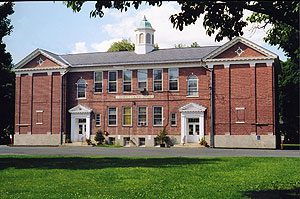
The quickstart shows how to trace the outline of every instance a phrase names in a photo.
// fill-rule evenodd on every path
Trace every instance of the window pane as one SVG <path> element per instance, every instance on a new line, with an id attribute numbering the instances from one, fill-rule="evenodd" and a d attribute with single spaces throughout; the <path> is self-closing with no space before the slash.
<path id="1" fill-rule="evenodd" d="M 130 70 L 126 70 L 125 72 L 124 70 L 124 81 L 131 81 L 132 75 L 130 74 L 132 74 Z"/>
<path id="2" fill-rule="evenodd" d="M 131 117 L 131 107 L 124 107 L 123 110 L 123 125 L 130 125 L 132 124 Z"/>
<path id="3" fill-rule="evenodd" d="M 96 126 L 100 126 L 100 120 L 101 122 L 100 118 L 100 114 L 96 114 L 96 120 L 95 118 L 96 124 Z"/>
<path id="4" fill-rule="evenodd" d="M 174 125 L 172 126 L 176 125 L 176 113 L 171 113 L 171 125 Z"/>
<path id="5" fill-rule="evenodd" d="M 175 81 L 171 80 L 173 81 L 168 82 L 170 83 L 169 86 L 169 90 L 178 90 L 178 85 L 177 80 Z"/>
<path id="6" fill-rule="evenodd" d="M 95 72 L 95 82 L 99 82 L 102 81 L 102 72 Z"/>
<path id="7" fill-rule="evenodd" d="M 146 111 L 146 107 L 139 107 L 138 110 L 138 125 L 144 125 L 148 124 L 146 122 L 147 118 Z"/>
<path id="8" fill-rule="evenodd" d="M 131 90 L 131 82 L 130 84 L 126 83 L 124 83 L 123 88 L 124 86 L 123 90 L 126 92 L 130 92 Z"/>
<path id="9" fill-rule="evenodd" d="M 153 122 L 154 125 L 162 125 L 162 107 L 154 107 L 153 116 L 154 119 Z"/>
<path id="10" fill-rule="evenodd" d="M 109 72 L 109 81 L 116 81 L 117 78 L 116 73 L 117 72 Z"/>
<path id="11" fill-rule="evenodd" d="M 169 71 L 169 90 L 178 90 L 178 82 L 179 70 L 176 68 L 170 68 Z"/>
<path id="12" fill-rule="evenodd" d="M 147 81 L 147 70 L 138 70 L 138 81 Z"/>
<path id="13" fill-rule="evenodd" d="M 102 83 L 95 83 L 95 92 L 102 92 Z"/>
<path id="14" fill-rule="evenodd" d="M 145 87 L 146 89 L 146 82 L 140 82 L 139 81 L 138 86 L 140 90 L 144 90 Z"/>
<path id="15" fill-rule="evenodd" d="M 79 79 L 77 82 L 77 98 L 85 98 L 86 86 L 85 80 L 83 79 Z"/>
<path id="16" fill-rule="evenodd" d="M 116 125 L 116 108 L 110 108 L 109 107 L 108 112 L 109 118 L 108 116 L 109 121 L 108 124 L 111 125 Z"/>
<path id="17" fill-rule="evenodd" d="M 150 44 L 151 36 L 148 32 L 146 35 L 146 43 Z"/>
<path id="18" fill-rule="evenodd" d="M 109 92 L 116 92 L 116 82 L 110 82 L 109 85 Z"/>
<path id="19" fill-rule="evenodd" d="M 154 80 L 162 80 L 162 70 L 153 70 L 153 75 L 154 73 L 153 77 L 154 75 Z"/>

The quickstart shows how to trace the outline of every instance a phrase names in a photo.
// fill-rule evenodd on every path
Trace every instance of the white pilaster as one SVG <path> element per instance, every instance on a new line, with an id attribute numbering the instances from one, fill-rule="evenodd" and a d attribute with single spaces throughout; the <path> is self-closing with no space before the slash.
<path id="1" fill-rule="evenodd" d="M 187 143 L 186 142 L 186 116 L 181 113 L 181 144 Z"/>
<path id="2" fill-rule="evenodd" d="M 200 133 L 199 131 L 200 137 L 200 141 L 203 137 L 204 139 L 204 112 L 200 112 L 199 121 L 199 129 Z"/>
<path id="3" fill-rule="evenodd" d="M 90 139 L 90 116 L 89 114 L 86 118 L 86 139 Z"/>
<path id="4" fill-rule="evenodd" d="M 72 142 L 75 141 L 74 135 L 76 130 L 76 119 L 72 114 L 71 119 L 71 140 Z"/>

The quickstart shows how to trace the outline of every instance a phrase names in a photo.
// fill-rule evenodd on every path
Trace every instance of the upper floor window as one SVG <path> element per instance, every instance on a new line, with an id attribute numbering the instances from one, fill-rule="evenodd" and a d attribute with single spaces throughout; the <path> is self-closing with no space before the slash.
<path id="1" fill-rule="evenodd" d="M 153 107 L 153 126 L 162 126 L 163 124 L 163 107 Z"/>
<path id="2" fill-rule="evenodd" d="M 162 76 L 163 72 L 162 69 L 154 69 L 153 72 L 153 90 L 156 91 L 162 91 L 162 81 L 163 83 Z"/>
<path id="3" fill-rule="evenodd" d="M 139 36 L 139 43 L 144 43 L 144 34 L 142 32 Z"/>
<path id="4" fill-rule="evenodd" d="M 170 68 L 168 72 L 170 73 L 168 73 L 169 75 L 169 90 L 174 91 L 178 91 L 178 86 L 179 72 L 178 68 Z"/>
<path id="5" fill-rule="evenodd" d="M 194 75 L 190 75 L 187 80 L 188 86 L 187 91 L 187 95 L 190 96 L 198 96 L 198 80 L 197 76 Z"/>
<path id="6" fill-rule="evenodd" d="M 111 92 L 117 92 L 117 72 L 115 71 L 109 71 L 108 78 L 108 91 Z"/>
<path id="7" fill-rule="evenodd" d="M 138 107 L 138 126 L 146 126 L 147 124 L 147 107 Z"/>
<path id="8" fill-rule="evenodd" d="M 148 32 L 146 35 L 146 43 L 149 44 L 151 43 L 151 36 Z"/>
<path id="9" fill-rule="evenodd" d="M 116 107 L 110 107 L 112 108 L 108 108 L 108 125 L 111 126 L 116 126 L 117 124 L 117 111 Z"/>
<path id="10" fill-rule="evenodd" d="M 130 107 L 123 107 L 123 125 L 126 126 L 131 126 L 132 124 L 132 108 Z"/>
<path id="11" fill-rule="evenodd" d="M 123 91 L 126 92 L 131 92 L 131 87 L 132 75 L 132 71 L 130 70 L 125 70 L 123 73 Z"/>
<path id="12" fill-rule="evenodd" d="M 154 35 L 152 33 L 152 44 L 154 44 Z"/>
<path id="13" fill-rule="evenodd" d="M 103 76 L 103 72 L 95 72 L 94 75 L 94 92 L 102 92 L 102 84 Z"/>
<path id="14" fill-rule="evenodd" d="M 96 126 L 100 126 L 101 124 L 101 115 L 100 114 L 96 114 L 95 123 L 96 121 Z"/>
<path id="15" fill-rule="evenodd" d="M 138 89 L 141 90 L 147 89 L 147 70 L 138 70 L 138 75 L 137 73 L 138 77 Z"/>
<path id="16" fill-rule="evenodd" d="M 77 82 L 77 98 L 86 98 L 86 82 L 85 80 L 81 78 L 81 80 L 80 78 Z"/>

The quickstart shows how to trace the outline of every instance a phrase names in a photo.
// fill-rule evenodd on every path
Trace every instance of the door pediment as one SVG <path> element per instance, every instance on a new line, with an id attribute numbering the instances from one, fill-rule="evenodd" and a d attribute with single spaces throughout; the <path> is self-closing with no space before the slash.
<path id="1" fill-rule="evenodd" d="M 91 109 L 80 104 L 78 104 L 78 105 L 70 109 L 69 108 L 69 113 L 74 114 L 90 113 L 92 112 L 92 109 Z"/>
<path id="2" fill-rule="evenodd" d="M 186 105 L 185 105 L 178 110 L 181 112 L 205 112 L 205 111 L 207 108 L 201 105 L 194 103 L 190 103 Z"/>

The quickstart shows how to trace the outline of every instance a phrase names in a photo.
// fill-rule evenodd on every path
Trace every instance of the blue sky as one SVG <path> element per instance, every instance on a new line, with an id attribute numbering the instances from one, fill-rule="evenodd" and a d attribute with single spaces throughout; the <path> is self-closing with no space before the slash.
<path id="1" fill-rule="evenodd" d="M 133 41 L 134 30 L 145 14 L 155 30 L 155 39 L 160 48 L 167 48 L 174 47 L 175 44 L 181 43 L 189 45 L 196 40 L 200 46 L 213 45 L 221 45 L 228 41 L 227 38 L 220 43 L 215 42 L 213 37 L 207 36 L 202 25 L 202 19 L 199 19 L 195 25 L 188 26 L 182 31 L 174 29 L 169 19 L 170 15 L 179 12 L 180 8 L 175 2 L 165 3 L 160 8 L 156 7 L 142 6 L 139 10 L 131 9 L 125 13 L 115 10 L 105 10 L 105 16 L 102 18 L 89 18 L 89 12 L 93 9 L 94 3 L 90 2 L 84 5 L 82 11 L 78 13 L 74 13 L 71 9 L 66 7 L 62 2 L 54 2 L 16 2 L 14 8 L 15 13 L 10 17 L 11 23 L 14 27 L 13 31 L 10 36 L 7 36 L 3 39 L 7 46 L 7 50 L 11 53 L 15 64 L 37 48 L 45 49 L 57 54 L 61 54 L 102 51 L 106 51 L 112 42 L 124 39 L 129 39 Z M 263 42 L 262 38 L 265 34 L 266 30 L 255 30 L 252 25 L 244 29 L 245 34 L 244 37 L 273 52 L 279 56 L 281 60 L 285 60 L 286 58 L 281 50 L 277 50 L 277 47 L 272 47 Z"/>

